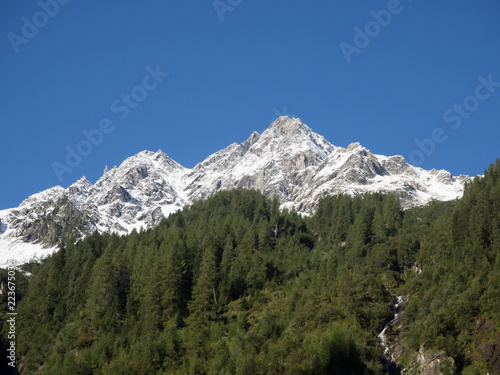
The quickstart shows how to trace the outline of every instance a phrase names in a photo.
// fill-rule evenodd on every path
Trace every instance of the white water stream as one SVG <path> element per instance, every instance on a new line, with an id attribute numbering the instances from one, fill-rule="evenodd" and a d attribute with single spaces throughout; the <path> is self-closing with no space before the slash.
<path id="1" fill-rule="evenodd" d="M 395 303 L 393 307 L 394 314 L 394 318 L 389 322 L 385 325 L 383 329 L 378 336 L 379 342 L 383 348 L 384 350 L 382 356 L 382 360 L 386 359 L 386 356 L 389 349 L 388 349 L 387 345 L 385 332 L 389 325 L 393 323 L 398 317 L 398 308 L 402 301 L 403 301 L 403 297 L 402 296 L 398 296 Z M 395 360 L 391 357 L 391 361 Z"/>

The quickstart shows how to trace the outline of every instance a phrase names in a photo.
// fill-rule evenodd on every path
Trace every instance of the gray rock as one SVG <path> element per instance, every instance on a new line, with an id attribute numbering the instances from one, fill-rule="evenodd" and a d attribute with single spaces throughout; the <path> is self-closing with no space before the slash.
<path id="1" fill-rule="evenodd" d="M 465 184 L 472 180 L 467 176 L 454 177 L 446 171 L 426 171 L 408 164 L 402 156 L 387 157 L 373 154 L 358 143 L 352 143 L 346 148 L 333 146 L 323 137 L 315 133 L 298 118 L 279 117 L 262 135 L 254 131 L 242 144 L 235 143 L 211 155 L 191 169 L 184 168 L 161 151 L 156 152 L 144 151 L 127 159 L 118 167 L 107 169 L 96 183 L 92 184 L 84 177 L 66 189 L 55 187 L 29 197 L 17 208 L 0 212 L 1 228 L 8 234 L 2 237 L 19 237 L 26 241 L 51 244 L 69 234 L 82 237 L 95 230 L 109 230 L 124 234 L 132 228 L 142 227 L 147 228 L 157 223 L 164 217 L 163 212 L 172 212 L 195 200 L 208 197 L 221 190 L 239 188 L 260 190 L 270 198 L 277 196 L 284 207 L 293 208 L 305 214 L 315 210 L 319 201 L 324 195 L 347 194 L 354 195 L 372 192 L 382 192 L 392 194 L 399 198 L 404 208 L 426 204 L 432 200 L 454 199 L 461 196 Z"/>

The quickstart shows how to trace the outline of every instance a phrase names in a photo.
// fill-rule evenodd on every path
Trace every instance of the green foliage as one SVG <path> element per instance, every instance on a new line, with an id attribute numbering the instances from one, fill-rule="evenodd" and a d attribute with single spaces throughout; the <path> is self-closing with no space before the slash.
<path id="1" fill-rule="evenodd" d="M 471 324 L 477 315 L 496 317 L 500 308 L 500 166 L 498 162 L 487 171 L 484 179 L 477 179 L 467 188 L 464 198 L 455 202 L 433 203 L 426 207 L 402 211 L 396 197 L 380 194 L 368 194 L 362 197 L 336 196 L 322 199 L 314 216 L 304 218 L 288 210 L 280 211 L 277 199 L 270 201 L 257 191 L 240 190 L 221 192 L 206 200 L 199 201 L 170 216 L 155 228 L 121 237 L 111 234 L 93 234 L 75 244 L 70 238 L 61 250 L 38 265 L 28 265 L 32 275 L 29 282 L 20 283 L 18 356 L 26 359 L 26 373 L 55 374 L 257 374 L 261 373 L 318 374 L 382 373 L 377 335 L 392 316 L 393 295 L 409 294 L 403 343 L 416 351 L 422 345 L 429 349 L 444 349 L 455 361 L 455 370 L 469 371 L 465 354 L 471 343 Z"/>
<path id="2" fill-rule="evenodd" d="M 424 343 L 427 347 L 444 350 L 454 359 L 458 370 L 471 374 L 465 354 L 471 350 L 470 329 L 475 318 L 479 316 L 496 317 L 500 311 L 500 277 L 499 258 L 500 238 L 498 229 L 500 225 L 500 160 L 495 165 L 491 165 L 483 178 L 476 178 L 467 188 L 462 199 L 448 204 L 442 203 L 418 210 L 419 221 L 413 221 L 408 227 L 415 233 L 419 233 L 419 250 L 413 255 L 416 262 L 422 265 L 423 271 L 420 275 L 410 274 L 406 283 L 406 289 L 413 297 L 407 311 L 408 332 L 405 339 L 416 349 Z"/>

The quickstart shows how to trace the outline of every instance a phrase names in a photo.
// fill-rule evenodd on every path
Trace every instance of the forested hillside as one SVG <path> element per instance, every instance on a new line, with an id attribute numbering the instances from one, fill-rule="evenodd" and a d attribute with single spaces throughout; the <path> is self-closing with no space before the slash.
<path id="1" fill-rule="evenodd" d="M 481 179 L 476 178 L 460 200 L 403 211 L 397 199 L 390 195 L 372 194 L 353 198 L 346 196 L 324 197 L 315 215 L 305 217 L 279 208 L 279 202 L 267 200 L 260 192 L 245 190 L 227 191 L 197 202 L 170 216 L 153 229 L 124 236 L 95 233 L 75 244 L 70 240 L 41 264 L 29 264 L 24 267 L 31 272 L 28 284 L 18 272 L 17 356 L 24 374 L 352 374 L 380 374 L 383 368 L 377 335 L 392 317 L 395 296 L 404 295 L 409 299 L 400 336 L 400 345 L 405 348 L 401 366 L 411 366 L 412 354 L 422 348 L 444 351 L 452 360 L 443 364 L 442 371 L 471 374 L 498 373 L 500 364 L 498 353 L 482 350 L 500 337 L 500 160 Z M 1 338 L 6 343 L 8 327 L 3 316 Z M 478 328 L 479 320 L 489 327 L 486 331 Z M 2 295 L 2 310 L 6 312 L 6 296 Z"/>

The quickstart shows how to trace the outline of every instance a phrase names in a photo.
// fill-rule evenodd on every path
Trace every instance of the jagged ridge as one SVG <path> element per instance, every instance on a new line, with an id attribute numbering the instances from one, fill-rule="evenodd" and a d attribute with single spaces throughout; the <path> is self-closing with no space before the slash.
<path id="1" fill-rule="evenodd" d="M 268 196 L 278 196 L 283 206 L 304 213 L 314 211 L 320 198 L 326 194 L 348 193 L 352 195 L 378 191 L 394 194 L 400 198 L 404 207 L 423 205 L 432 200 L 448 200 L 460 197 L 463 193 L 464 184 L 471 179 L 467 176 L 452 177 L 448 171 L 427 171 L 408 164 L 402 156 L 376 156 L 356 142 L 345 148 L 334 146 L 323 137 L 315 133 L 298 118 L 279 117 L 263 134 L 255 132 L 242 144 L 235 143 L 208 157 L 191 169 L 183 167 L 161 151 L 156 152 L 144 151 L 127 159 L 118 167 L 107 170 L 96 183 L 92 184 L 84 177 L 66 189 L 55 187 L 29 197 L 16 208 L 0 211 L 0 250 L 3 254 L 11 241 L 37 242 L 46 246 L 52 244 L 64 233 L 81 237 L 92 231 L 114 231 L 123 234 L 142 227 L 150 227 L 171 213 L 195 200 L 210 196 L 218 191 L 236 188 L 249 188 L 258 189 Z"/>

